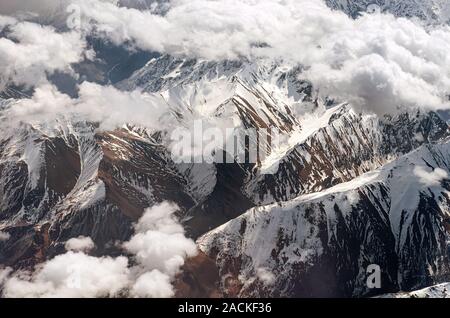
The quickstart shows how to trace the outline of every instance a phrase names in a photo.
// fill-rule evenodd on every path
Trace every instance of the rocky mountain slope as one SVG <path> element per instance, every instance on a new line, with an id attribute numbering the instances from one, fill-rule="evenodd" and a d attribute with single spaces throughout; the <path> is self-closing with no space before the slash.
<path id="1" fill-rule="evenodd" d="M 419 290 L 410 292 L 395 293 L 391 294 L 386 294 L 379 297 L 383 298 L 450 298 L 449 289 L 450 285 L 447 283 L 437 285 L 433 286 Z"/>
<path id="2" fill-rule="evenodd" d="M 375 291 L 367 289 L 365 269 L 372 264 L 380 265 L 382 275 L 382 287 L 377 292 L 395 289 L 408 290 L 447 280 L 449 272 L 448 254 L 449 202 L 449 170 L 450 150 L 448 140 L 437 144 L 424 146 L 374 171 L 321 192 L 301 196 L 289 201 L 256 208 L 201 237 L 197 242 L 202 250 L 216 259 L 219 266 L 224 288 L 232 294 L 238 289 L 238 296 L 367 296 Z M 274 275 L 273 284 L 267 284 L 257 273 L 262 269 Z"/>
<path id="3" fill-rule="evenodd" d="M 410 290 L 445 281 L 449 274 L 448 249 L 448 176 L 450 161 L 448 145 L 449 127 L 435 112 L 414 111 L 382 118 L 355 112 L 350 105 L 320 99 L 309 82 L 298 80 L 302 67 L 267 61 L 215 62 L 179 59 L 165 55 L 152 59 L 127 79 L 116 85 L 123 90 L 140 89 L 159 98 L 172 123 L 187 128 L 197 119 L 230 126 L 236 130 L 277 128 L 285 139 L 281 145 L 272 147 L 255 163 L 177 163 L 172 158 L 168 131 L 127 125 L 112 131 L 99 130 L 96 123 L 65 117 L 40 125 L 22 124 L 0 134 L 0 231 L 9 237 L 0 241 L 0 263 L 15 268 L 28 268 L 64 251 L 66 240 L 81 235 L 91 237 L 97 247 L 96 255 L 117 255 L 121 252 L 116 243 L 129 239 L 133 232 L 133 224 L 148 207 L 163 201 L 172 201 L 180 207 L 179 216 L 189 236 L 198 240 L 198 246 L 205 253 L 188 261 L 178 283 L 179 294 L 184 295 L 189 287 L 197 290 L 198 295 L 279 296 L 364 296 L 403 290 Z M 376 263 L 382 267 L 383 286 L 381 290 L 368 290 L 365 284 L 365 267 Z M 2 100 L 2 113 L 13 104 L 14 100 Z M 205 268 L 215 274 L 204 276 Z"/>

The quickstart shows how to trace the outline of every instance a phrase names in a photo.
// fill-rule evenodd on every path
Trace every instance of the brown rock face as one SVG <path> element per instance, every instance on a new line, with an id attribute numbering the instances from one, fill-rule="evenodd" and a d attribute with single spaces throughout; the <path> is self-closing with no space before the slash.
<path id="1" fill-rule="evenodd" d="M 180 298 L 221 298 L 223 295 L 219 288 L 220 279 L 219 276 L 219 272 L 214 260 L 205 255 L 203 252 L 200 252 L 196 257 L 186 260 L 186 262 L 182 269 L 181 273 L 177 277 L 174 286 L 176 292 L 175 297 Z"/>

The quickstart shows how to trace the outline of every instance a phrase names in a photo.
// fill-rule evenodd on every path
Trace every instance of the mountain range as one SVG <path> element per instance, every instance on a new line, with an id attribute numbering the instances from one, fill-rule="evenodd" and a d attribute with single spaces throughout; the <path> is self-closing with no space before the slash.
<path id="1" fill-rule="evenodd" d="M 0 232 L 8 235 L 0 241 L 0 263 L 17 270 L 31 268 L 65 252 L 65 244 L 69 239 L 82 236 L 90 237 L 96 245 L 93 256 L 121 255 L 121 248 L 115 243 L 129 240 L 133 235 L 136 223 L 147 208 L 166 201 L 174 202 L 179 208 L 177 215 L 189 238 L 194 239 L 200 253 L 186 261 L 173 283 L 178 297 L 361 297 L 448 296 L 448 285 L 438 285 L 450 281 L 450 129 L 445 120 L 436 112 L 418 109 L 382 116 L 358 112 L 347 102 L 320 97 L 310 81 L 300 79 L 302 66 L 268 59 L 212 61 L 136 52 L 133 59 L 126 59 L 112 76 L 105 69 L 119 61 L 107 57 L 120 55 L 117 50 L 103 45 L 105 59 L 101 66 L 94 64 L 80 65 L 87 75 L 126 91 L 139 90 L 152 96 L 166 109 L 171 123 L 189 128 L 197 118 L 213 124 L 231 124 L 235 130 L 277 128 L 286 139 L 282 146 L 271 148 L 264 158 L 254 163 L 179 163 L 171 156 L 170 131 L 126 124 L 117 129 L 99 129 L 99 123 L 67 115 L 39 124 L 22 123 L 0 134 Z M 397 16 L 416 17 L 428 21 L 445 19 L 445 1 L 387 0 L 326 0 L 329 6 L 356 17 L 373 4 Z M 373 289 L 367 285 L 367 269 L 373 263 L 381 268 L 381 287 Z M 4 95 L 0 102 L 0 121 L 7 121 L 5 114 L 15 104 L 20 96 Z"/>

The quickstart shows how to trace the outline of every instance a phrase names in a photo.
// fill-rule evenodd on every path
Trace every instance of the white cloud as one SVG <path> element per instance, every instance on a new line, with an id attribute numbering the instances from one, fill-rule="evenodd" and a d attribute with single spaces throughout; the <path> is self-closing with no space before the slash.
<path id="1" fill-rule="evenodd" d="M 10 236 L 10 234 L 5 232 L 0 231 L 0 242 L 9 240 Z"/>
<path id="2" fill-rule="evenodd" d="M 145 233 L 148 231 L 157 231 L 162 233 L 171 234 L 175 234 L 184 233 L 184 229 L 179 223 L 174 216 L 174 212 L 175 214 L 179 208 L 174 204 L 166 201 L 154 207 L 147 210 L 135 226 L 136 232 L 141 233 Z"/>
<path id="3" fill-rule="evenodd" d="M 194 241 L 185 237 L 183 228 L 174 215 L 179 209 L 176 205 L 168 202 L 164 202 L 147 210 L 139 221 L 135 226 L 136 232 L 129 242 L 124 243 L 124 248 L 135 256 L 136 260 L 141 267 L 140 271 L 143 272 L 137 279 L 131 289 L 131 295 L 135 297 L 172 297 L 175 293 L 170 283 L 183 265 L 186 258 L 194 257 L 197 253 L 197 248 Z"/>
<path id="4" fill-rule="evenodd" d="M 86 20 L 84 24 L 86 30 L 99 34 L 118 44 L 130 42 L 143 49 L 178 55 L 220 60 L 243 56 L 254 58 L 259 56 L 284 59 L 310 67 L 304 76 L 308 78 L 325 94 L 351 101 L 360 108 L 380 113 L 393 111 L 397 107 L 449 108 L 447 97 L 450 81 L 450 59 L 447 53 L 450 49 L 450 30 L 448 26 L 438 26 L 428 31 L 416 21 L 381 14 L 365 15 L 355 21 L 341 12 L 331 10 L 320 0 L 230 0 L 226 1 L 194 0 L 173 0 L 167 13 L 163 16 L 92 0 L 77 0 Z M 264 42 L 266 46 L 254 46 Z"/>
<path id="5" fill-rule="evenodd" d="M 17 23 L 17 20 L 15 18 L 8 16 L 0 15 L 0 31 L 4 29 L 6 26 L 11 25 Z"/>
<path id="6" fill-rule="evenodd" d="M 175 275 L 183 264 L 186 257 L 192 257 L 196 255 L 197 249 L 194 242 L 184 236 L 184 230 L 175 218 L 173 214 L 178 210 L 178 206 L 165 202 L 148 210 L 137 224 L 136 229 L 137 232 L 130 241 L 124 244 L 125 249 L 135 255 L 137 261 L 147 269 L 156 269 L 171 276 Z"/>
<path id="7" fill-rule="evenodd" d="M 77 253 L 70 251 L 65 254 L 57 256 L 43 264 L 40 267 L 35 273 L 20 272 L 14 274 L 8 279 L 4 285 L 4 297 L 22 298 L 35 297 L 49 298 L 85 297 L 89 298 L 96 297 L 110 297 L 117 296 L 119 292 L 128 286 L 129 272 L 127 258 L 123 257 L 112 258 L 108 257 L 97 258 L 81 253 Z"/>
<path id="8" fill-rule="evenodd" d="M 87 252 L 88 252 L 95 248 L 95 245 L 91 238 L 87 237 L 79 236 L 81 237 L 69 239 L 66 243 L 65 246 L 66 250 L 70 251 Z"/>
<path id="9" fill-rule="evenodd" d="M 145 298 L 169 298 L 174 296 L 174 292 L 173 287 L 171 283 L 171 277 L 157 270 L 152 270 L 154 271 L 144 273 L 144 274 L 138 277 L 132 288 L 130 293 L 132 297 Z"/>
<path id="10" fill-rule="evenodd" d="M 4 38 L 0 38 L 0 68 L 4 86 L 6 81 L 36 85 L 46 80 L 46 74 L 56 70 L 70 71 L 70 65 L 83 58 L 84 36 L 94 33 L 119 45 L 132 43 L 138 48 L 176 55 L 218 60 L 238 58 L 244 56 L 250 58 L 265 57 L 300 63 L 306 66 L 307 70 L 302 76 L 312 81 L 323 95 L 330 95 L 342 100 L 348 100 L 358 108 L 380 114 L 395 111 L 397 107 L 421 107 L 429 109 L 444 109 L 450 107 L 447 97 L 450 85 L 450 29 L 447 25 L 425 28 L 416 21 L 380 14 L 366 15 L 354 20 L 339 11 L 332 11 L 320 0 L 224 0 L 220 1 L 202 0 L 172 0 L 164 15 L 154 14 L 152 10 L 141 10 L 120 6 L 110 1 L 90 0 L 74 0 L 69 2 L 78 6 L 82 15 L 82 35 L 75 32 L 57 33 L 51 28 L 29 23 L 18 23 L 13 25 L 12 35 L 17 42 Z"/>
<path id="11" fill-rule="evenodd" d="M 86 248 L 91 248 L 93 244 L 91 239 L 82 237 L 69 240 L 65 247 L 71 250 L 40 265 L 32 272 L 24 271 L 12 273 L 10 269 L 0 271 L 0 287 L 3 280 L 3 296 L 8 297 L 113 297 L 127 296 L 134 297 L 172 297 L 175 293 L 171 284 L 176 275 L 180 270 L 186 258 L 195 256 L 197 252 L 195 243 L 184 236 L 184 230 L 173 214 L 178 210 L 178 206 L 164 202 L 147 210 L 136 226 L 136 233 L 124 246 L 127 252 L 132 254 L 137 265 L 131 266 L 127 257 L 94 257 L 85 254 Z"/>
<path id="12" fill-rule="evenodd" d="M 77 117 L 77 118 L 100 123 L 100 129 L 105 130 L 112 130 L 126 123 L 130 123 L 142 126 L 156 129 L 166 127 L 162 116 L 166 114 L 168 110 L 165 101 L 161 96 L 148 94 L 137 91 L 127 92 L 121 91 L 111 86 L 103 86 L 96 84 L 85 82 L 79 86 L 79 97 L 75 99 L 70 98 L 69 96 L 59 92 L 54 86 L 47 84 L 38 87 L 31 98 L 24 99 L 16 101 L 5 113 L 10 118 L 12 122 L 22 121 L 37 124 L 51 121 L 61 116 Z"/>
<path id="13" fill-rule="evenodd" d="M 311 80 L 326 94 L 337 96 L 344 100 L 348 100 L 363 109 L 368 109 L 380 114 L 393 111 L 397 107 L 422 107 L 432 109 L 445 108 L 449 107 L 447 96 L 450 81 L 449 60 L 445 53 L 449 48 L 450 31 L 448 27 L 444 27 L 428 32 L 418 24 L 406 19 L 399 19 L 386 15 L 368 15 L 350 23 L 348 27 L 338 26 L 333 33 L 322 35 L 320 39 L 321 47 L 310 55 L 308 65 L 312 65 L 305 75 Z"/>
<path id="14" fill-rule="evenodd" d="M 448 172 L 440 168 L 436 168 L 431 171 L 426 171 L 428 170 L 421 166 L 418 166 L 414 168 L 414 174 L 417 178 L 418 176 L 418 181 L 426 187 L 439 186 L 442 181 L 447 178 L 448 178 Z"/>
<path id="15" fill-rule="evenodd" d="M 72 73 L 71 64 L 79 62 L 83 59 L 86 48 L 85 40 L 77 32 L 72 32 L 58 33 L 53 27 L 47 26 L 42 26 L 35 23 L 27 22 L 15 22 L 15 20 L 7 19 L 2 17 L 0 20 L 0 26 L 9 26 L 7 37 L 0 37 L 0 91 L 9 83 L 31 87 L 47 82 L 47 75 L 59 71 Z"/>

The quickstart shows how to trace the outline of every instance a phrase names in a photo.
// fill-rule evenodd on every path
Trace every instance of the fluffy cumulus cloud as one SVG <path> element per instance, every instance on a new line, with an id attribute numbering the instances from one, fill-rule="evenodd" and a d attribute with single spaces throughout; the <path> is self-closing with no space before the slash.
<path id="1" fill-rule="evenodd" d="M 0 37 L 0 92 L 7 84 L 22 85 L 30 87 L 47 82 L 47 75 L 51 74 L 57 71 L 64 72 L 72 72 L 71 65 L 82 60 L 86 51 L 86 44 L 84 39 L 76 32 L 70 32 L 60 33 L 50 26 L 44 26 L 30 22 L 19 22 L 12 18 L 0 17 L 0 28 L 3 28 L 6 36 Z"/>
<path id="2" fill-rule="evenodd" d="M 304 76 L 312 81 L 324 94 L 348 100 L 357 106 L 379 113 L 388 112 L 398 107 L 448 108 L 448 89 L 450 81 L 450 61 L 447 53 L 450 48 L 450 31 L 448 26 L 436 26 L 429 30 L 416 21 L 380 14 L 366 15 L 354 20 L 340 12 L 329 9 L 321 0 L 225 0 L 221 1 L 199 0 L 173 0 L 163 16 L 155 14 L 151 10 L 141 11 L 95 0 L 77 0 L 76 4 L 81 8 L 85 29 L 106 37 L 115 43 L 131 43 L 143 49 L 178 55 L 220 60 L 238 58 L 242 56 L 253 58 L 260 56 L 281 59 L 303 64 L 307 69 Z"/>
<path id="3" fill-rule="evenodd" d="M 84 251 L 88 252 L 94 249 L 95 245 L 91 238 L 87 237 L 79 236 L 81 237 L 73 238 L 71 239 L 66 242 L 65 246 L 66 250 L 71 251 Z"/>
<path id="4" fill-rule="evenodd" d="M 148 94 L 137 91 L 127 92 L 118 90 L 112 86 L 104 86 L 87 82 L 85 82 L 79 86 L 79 97 L 74 99 L 58 91 L 57 88 L 49 84 L 45 84 L 36 88 L 34 94 L 29 98 L 22 99 L 15 102 L 5 112 L 6 116 L 10 117 L 12 121 L 10 123 L 14 125 L 16 121 L 24 121 L 30 123 L 35 123 L 48 122 L 62 116 L 77 116 L 79 119 L 98 122 L 101 124 L 100 129 L 107 130 L 112 130 L 126 123 L 131 123 L 147 127 L 156 129 L 164 127 L 164 116 L 167 112 L 166 104 L 164 100 L 161 96 Z"/>
<path id="5" fill-rule="evenodd" d="M 423 107 L 429 109 L 449 109 L 450 59 L 447 53 L 450 49 L 450 28 L 446 25 L 424 27 L 420 22 L 385 14 L 366 14 L 354 20 L 341 12 L 330 10 L 322 0 L 223 0 L 219 1 L 205 0 L 137 1 L 73 0 L 59 3 L 71 4 L 80 21 L 80 32 L 68 32 L 61 35 L 50 28 L 30 23 L 19 23 L 12 26 L 11 39 L 0 38 L 0 53 L 2 80 L 17 83 L 35 84 L 45 79 L 45 74 L 58 70 L 68 70 L 71 64 L 82 59 L 83 37 L 94 34 L 118 45 L 136 46 L 142 49 L 175 55 L 217 60 L 246 57 L 252 59 L 261 57 L 279 59 L 304 65 L 306 70 L 301 76 L 310 80 L 322 94 L 351 102 L 356 107 L 381 114 L 394 111 L 399 107 Z M 0 7 L 1 12 L 9 11 Z M 156 11 L 155 7 L 165 7 Z"/>
<path id="6" fill-rule="evenodd" d="M 130 294 L 135 297 L 148 298 L 164 298 L 173 297 L 175 293 L 171 284 L 170 276 L 163 273 L 157 270 L 152 270 L 154 271 L 144 273 L 138 277 L 136 281 L 133 285 Z"/>
<path id="7" fill-rule="evenodd" d="M 184 263 L 185 256 L 195 256 L 196 252 L 196 246 L 193 241 L 185 237 L 183 228 L 178 222 L 173 215 L 178 208 L 174 205 L 166 202 L 147 211 L 136 226 L 136 233 L 129 242 L 124 243 L 124 248 L 136 256 L 136 260 L 146 268 L 153 268 L 170 275 L 174 275 Z"/>
<path id="8" fill-rule="evenodd" d="M 168 202 L 164 202 L 147 210 L 135 227 L 136 233 L 131 239 L 123 245 L 126 250 L 134 255 L 140 267 L 136 271 L 136 280 L 131 288 L 130 295 L 134 297 L 172 297 L 175 293 L 171 284 L 172 280 L 184 264 L 185 258 L 194 257 L 197 253 L 197 249 L 194 241 L 185 237 L 183 228 L 179 223 L 174 214 L 179 208 L 175 205 Z"/>
<path id="9" fill-rule="evenodd" d="M 15 273 L 5 281 L 3 288 L 3 296 L 16 298 L 33 297 L 41 297 L 45 298 L 60 297 L 112 297 L 118 295 L 120 291 L 127 287 L 129 278 L 128 259 L 124 257 L 113 258 L 107 257 L 99 258 L 87 255 L 83 253 L 70 251 L 65 254 L 58 256 L 51 260 L 41 265 L 34 273 L 24 272 Z"/>
<path id="10" fill-rule="evenodd" d="M 415 22 L 402 18 L 398 19 L 388 15 L 367 15 L 350 23 L 347 27 L 337 27 L 334 35 L 329 34 L 323 37 L 316 53 L 305 59 L 310 67 L 305 76 L 313 81 L 322 92 L 329 95 L 334 95 L 344 100 L 349 100 L 354 105 L 380 113 L 390 112 L 397 107 L 423 107 L 431 109 L 448 108 L 448 89 L 450 82 L 450 60 L 445 52 L 449 49 L 450 30 L 447 26 L 428 31 Z"/>
<path id="11" fill-rule="evenodd" d="M 91 239 L 83 237 L 72 239 L 66 243 L 67 253 L 58 256 L 38 266 L 34 272 L 25 271 L 13 272 L 9 269 L 0 270 L 0 282 L 3 286 L 3 296 L 8 297 L 118 297 L 122 296 L 141 297 L 172 297 L 175 293 L 172 284 L 173 280 L 183 265 L 186 258 L 195 256 L 197 252 L 195 243 L 184 236 L 184 231 L 174 215 L 178 209 L 176 205 L 164 202 L 147 210 L 136 226 L 136 233 L 128 242 L 124 243 L 124 249 L 134 261 L 132 266 L 128 257 L 120 256 L 115 258 L 109 257 L 94 257 L 85 253 L 94 247 Z"/>

